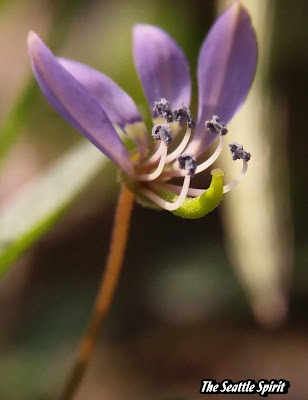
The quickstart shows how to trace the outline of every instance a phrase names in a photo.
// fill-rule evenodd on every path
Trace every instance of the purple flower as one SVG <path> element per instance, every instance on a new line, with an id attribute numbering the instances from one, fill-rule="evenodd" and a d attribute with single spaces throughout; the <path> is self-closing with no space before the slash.
<path id="1" fill-rule="evenodd" d="M 249 14 L 241 4 L 236 2 L 219 17 L 211 29 L 201 48 L 198 64 L 199 104 L 197 121 L 195 122 L 189 109 L 191 93 L 191 84 L 188 64 L 183 52 L 171 37 L 163 30 L 154 26 L 139 24 L 134 27 L 133 33 L 135 65 L 153 116 L 152 138 L 148 133 L 138 110 L 132 98 L 107 76 L 79 62 L 55 57 L 38 36 L 31 31 L 27 37 L 33 71 L 41 90 L 55 110 L 121 168 L 121 180 L 131 188 L 141 202 L 158 206 L 188 218 L 197 218 L 209 212 L 219 204 L 223 194 L 231 189 L 246 172 L 248 158 L 240 156 L 249 154 L 239 145 L 230 147 L 233 159 L 242 158 L 243 168 L 239 177 L 224 187 L 221 169 L 212 171 L 212 182 L 208 191 L 190 188 L 192 177 L 208 168 L 218 157 L 223 146 L 224 138 L 228 130 L 226 125 L 242 105 L 248 93 L 255 73 L 257 61 L 257 45 Z M 199 162 L 207 148 L 218 137 L 220 142 L 213 155 L 207 161 Z M 127 139 L 134 142 L 134 149 L 129 153 L 125 146 L 126 140 L 120 140 L 119 130 L 125 132 Z M 182 186 L 167 184 L 174 177 L 184 177 Z M 186 125 L 186 133 L 182 132 Z"/>

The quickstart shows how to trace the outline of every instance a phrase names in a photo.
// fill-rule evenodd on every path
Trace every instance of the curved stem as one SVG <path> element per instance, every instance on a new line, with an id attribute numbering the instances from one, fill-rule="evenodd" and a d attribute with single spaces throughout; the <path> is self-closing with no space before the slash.
<path id="1" fill-rule="evenodd" d="M 76 360 L 63 392 L 59 400 L 71 400 L 76 392 L 81 382 L 84 375 L 95 345 L 102 324 L 110 307 L 114 292 L 117 285 L 126 247 L 133 205 L 134 195 L 124 185 L 120 194 L 115 216 L 112 238 L 110 244 L 110 249 L 107 261 L 106 266 L 98 292 L 92 316 L 89 324 L 80 346 Z"/>

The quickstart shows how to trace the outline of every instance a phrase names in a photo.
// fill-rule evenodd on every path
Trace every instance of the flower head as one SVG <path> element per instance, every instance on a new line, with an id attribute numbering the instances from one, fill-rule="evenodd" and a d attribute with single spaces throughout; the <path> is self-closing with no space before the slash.
<path id="1" fill-rule="evenodd" d="M 257 42 L 248 12 L 237 2 L 227 9 L 215 22 L 201 48 L 198 65 L 199 104 L 198 117 L 195 121 L 189 108 L 191 92 L 191 85 L 188 64 L 182 50 L 168 34 L 158 27 L 141 24 L 135 26 L 133 34 L 135 65 L 152 113 L 153 127 L 149 135 L 133 99 L 107 76 L 79 62 L 55 57 L 38 36 L 34 32 L 29 32 L 28 45 L 33 70 L 41 90 L 56 111 L 121 168 L 121 181 L 134 191 L 140 203 L 165 209 L 186 218 L 198 218 L 213 210 L 220 202 L 224 193 L 230 190 L 246 172 L 250 154 L 236 143 L 229 144 L 233 160 L 243 159 L 243 168 L 239 176 L 227 185 L 223 185 L 223 170 L 213 169 L 210 187 L 206 190 L 190 188 L 192 177 L 210 167 L 220 154 L 228 130 L 226 125 L 242 105 L 248 93 L 255 73 L 257 60 Z M 200 162 L 206 149 L 218 137 L 219 144 L 212 156 L 206 161 Z M 134 149 L 128 152 L 116 129 L 121 129 L 134 143 Z M 183 179 L 182 186 L 170 184 L 170 180 L 177 177 Z"/>

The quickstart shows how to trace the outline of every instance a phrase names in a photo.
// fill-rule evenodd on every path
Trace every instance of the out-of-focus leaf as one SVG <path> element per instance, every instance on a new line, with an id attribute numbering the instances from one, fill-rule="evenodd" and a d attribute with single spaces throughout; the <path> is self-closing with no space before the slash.
<path id="1" fill-rule="evenodd" d="M 78 146 L 65 155 L 39 177 L 23 188 L 20 191 L 10 203 L 0 209 L 0 278 L 8 271 L 11 264 L 16 259 L 34 242 L 38 239 L 56 222 L 72 201 L 85 187 L 90 181 L 109 160 L 91 144 L 87 142 Z"/>
<path id="2" fill-rule="evenodd" d="M 0 167 L 5 158 L 6 155 L 14 143 L 16 136 L 24 123 L 27 121 L 27 117 L 38 96 L 40 91 L 34 77 L 31 76 L 25 88 L 16 99 L 10 110 L 5 118 L 0 130 Z M 63 42 L 69 30 L 74 19 L 84 6 L 90 3 L 86 0 L 69 0 L 64 2 L 57 0 L 55 7 L 54 14 L 48 36 L 46 41 L 53 50 L 57 50 Z M 25 49 L 26 47 L 26 36 L 25 38 Z M 0 1 L 0 8 L 2 4 L 1 0 Z"/>
<path id="3" fill-rule="evenodd" d="M 0 10 L 7 5 L 8 1 L 9 0 L 0 0 Z"/>
<path id="4" fill-rule="evenodd" d="M 93 0 L 68 0 L 64 1 L 60 0 L 57 0 L 55 6 L 54 13 L 47 40 L 48 45 L 54 50 L 59 47 L 63 44 L 63 40 L 68 33 L 73 22 L 78 15 L 82 13 L 85 8 L 89 8 Z"/>
<path id="5" fill-rule="evenodd" d="M 272 50 L 271 39 L 275 2 L 257 2 L 253 0 L 242 0 L 243 5 L 249 10 L 257 36 L 259 48 L 259 59 L 257 72 L 252 89 L 242 109 L 229 125 L 229 141 L 237 141 L 253 154 L 247 175 L 233 191 L 225 196 L 223 206 L 227 243 L 230 259 L 249 299 L 255 317 L 258 322 L 268 326 L 278 325 L 285 321 L 288 309 L 288 284 L 293 266 L 293 231 L 289 204 L 288 149 L 286 139 L 287 115 L 286 108 L 279 94 L 268 91 L 267 85 L 271 80 L 268 67 L 271 63 L 271 54 Z M 231 158 L 226 147 L 226 157 L 222 156 L 220 163 L 225 171 L 233 172 L 225 180 L 237 175 L 240 167 Z M 224 8 L 233 2 L 229 0 L 220 0 L 219 4 Z M 273 127 L 272 121 L 276 121 Z"/>
<path id="6" fill-rule="evenodd" d="M 20 129 L 23 124 L 24 124 L 32 106 L 39 92 L 35 79 L 31 78 L 28 83 L 26 87 L 18 97 L 10 110 L 6 116 L 0 130 L 0 167 L 4 160 L 6 155 L 14 143 L 14 140 Z"/>

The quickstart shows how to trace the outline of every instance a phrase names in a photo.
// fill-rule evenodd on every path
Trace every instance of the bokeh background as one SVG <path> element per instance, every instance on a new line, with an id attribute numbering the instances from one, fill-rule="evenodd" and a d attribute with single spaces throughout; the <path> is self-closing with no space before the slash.
<path id="1" fill-rule="evenodd" d="M 200 379 L 285 379 L 291 382 L 290 392 L 284 398 L 299 400 L 307 398 L 308 340 L 308 307 L 307 188 L 307 130 L 306 125 L 308 81 L 307 25 L 308 3 L 304 0 L 244 0 L 257 32 L 260 54 L 256 79 L 244 107 L 230 124 L 231 140 L 242 142 L 252 154 L 251 168 L 241 185 L 226 196 L 221 207 L 199 221 L 184 221 L 168 213 L 154 211 L 135 206 L 126 258 L 115 298 L 85 379 L 76 399 L 150 399 L 173 400 L 199 398 Z M 199 47 L 216 16 L 232 2 L 225 0 L 214 1 L 68 0 L 0 1 L 0 114 L 2 129 L 0 136 L 1 169 L 0 184 L 0 215 L 27 186 L 76 144 L 85 140 L 51 108 L 32 80 L 25 39 L 29 29 L 35 30 L 57 54 L 89 64 L 109 75 L 134 97 L 141 112 L 149 119 L 149 111 L 133 65 L 131 30 L 136 22 L 156 24 L 167 30 L 183 48 L 190 63 L 194 94 L 191 109 L 196 116 L 197 98 L 196 69 Z M 57 398 L 74 358 L 75 351 L 90 315 L 107 254 L 118 187 L 115 167 L 105 164 L 103 169 L 71 204 L 67 211 L 43 236 L 15 261 L 0 282 L 0 400 L 39 400 Z M 230 165 L 230 157 L 226 152 L 217 164 L 228 170 L 227 179 L 231 179 L 239 166 Z M 51 197 L 62 190 L 60 185 Z"/>

